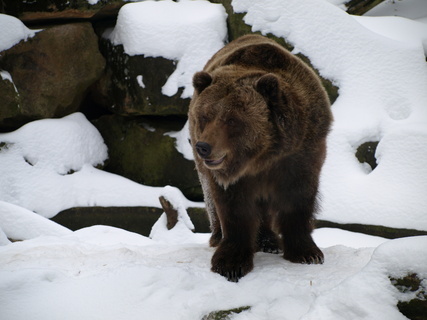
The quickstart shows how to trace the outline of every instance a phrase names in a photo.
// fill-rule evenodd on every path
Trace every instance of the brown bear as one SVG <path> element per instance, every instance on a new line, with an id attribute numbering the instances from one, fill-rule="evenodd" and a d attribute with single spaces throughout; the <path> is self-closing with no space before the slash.
<path id="1" fill-rule="evenodd" d="M 301 60 L 270 39 L 256 35 L 246 35 L 230 43 L 216 53 L 208 62 L 202 71 L 193 76 L 194 95 L 189 108 L 190 135 L 197 169 L 203 190 L 212 230 L 210 245 L 217 248 L 212 258 L 212 271 L 222 275 L 231 281 L 237 281 L 253 269 L 253 257 L 257 250 L 277 253 L 283 250 L 283 257 L 290 261 L 300 263 L 323 263 L 323 254 L 311 237 L 314 214 L 316 210 L 319 177 L 326 153 L 326 139 L 332 119 L 329 99 L 316 74 Z"/>

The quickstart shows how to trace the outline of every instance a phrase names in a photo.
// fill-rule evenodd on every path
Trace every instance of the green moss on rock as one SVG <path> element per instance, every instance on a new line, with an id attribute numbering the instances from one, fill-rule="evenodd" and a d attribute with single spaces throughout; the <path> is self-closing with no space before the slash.
<path id="1" fill-rule="evenodd" d="M 210 313 L 202 318 L 202 320 L 226 320 L 231 319 L 232 316 L 248 310 L 252 307 L 249 306 L 245 306 L 243 307 L 226 310 L 215 311 Z"/>
<path id="2" fill-rule="evenodd" d="M 402 278 L 390 278 L 391 283 L 401 292 L 405 294 L 410 293 L 415 294 L 414 298 L 408 301 L 399 301 L 397 305 L 400 312 L 408 318 L 414 320 L 422 320 L 426 319 L 427 313 L 427 290 L 426 286 L 422 284 L 422 279 L 419 278 L 417 274 L 409 274 Z"/>
<path id="3" fill-rule="evenodd" d="M 186 160 L 176 149 L 175 140 L 164 133 L 181 130 L 186 120 L 163 118 L 159 119 L 137 118 L 128 118 L 116 115 L 102 117 L 94 122 L 104 139 L 109 149 L 109 159 L 105 170 L 121 175 L 142 184 L 152 186 L 160 186 L 171 185 L 177 187 L 190 199 L 202 200 L 202 193 L 193 161 Z"/>

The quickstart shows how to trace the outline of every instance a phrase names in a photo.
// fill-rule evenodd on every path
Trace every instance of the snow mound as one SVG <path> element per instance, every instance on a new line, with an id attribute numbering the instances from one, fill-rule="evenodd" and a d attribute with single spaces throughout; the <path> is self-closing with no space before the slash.
<path id="1" fill-rule="evenodd" d="M 80 242 L 102 247 L 122 247 L 141 246 L 153 244 L 154 242 L 146 237 L 136 233 L 131 232 L 121 229 L 109 226 L 96 225 L 91 227 L 83 228 L 74 232 L 72 236 L 67 237 L 71 239 L 80 241 Z"/>
<path id="2" fill-rule="evenodd" d="M 263 1 L 233 0 L 232 5 L 236 12 L 246 12 L 244 19 L 253 29 L 283 37 L 295 46 L 295 52 L 303 52 L 323 76 L 332 80 L 339 88 L 339 96 L 332 108 L 335 120 L 328 141 L 328 152 L 321 179 L 322 209 L 318 218 L 343 223 L 358 223 L 427 230 L 425 211 L 427 204 L 427 151 L 424 147 L 427 143 L 427 69 L 422 43 L 425 39 L 425 30 L 402 41 L 402 34 L 382 35 L 383 22 L 409 23 L 398 18 L 386 20 L 368 20 L 373 18 L 355 18 L 328 2 L 315 0 L 267 0 Z M 379 141 L 376 155 L 378 166 L 374 171 L 366 170 L 366 166 L 360 164 L 355 156 L 358 146 L 369 141 Z M 374 21 L 376 33 L 361 25 L 369 21 Z M 402 29 L 400 23 L 391 30 L 411 33 L 414 29 Z M 411 22 L 412 27 L 420 30 L 421 23 Z"/>
<path id="3" fill-rule="evenodd" d="M 10 156 L 16 161 L 20 160 L 25 162 L 31 166 L 43 168 L 49 168 L 53 171 L 59 174 L 64 175 L 71 171 L 79 171 L 85 163 L 95 166 L 103 163 L 108 156 L 106 147 L 101 136 L 94 126 L 91 125 L 81 113 L 76 113 L 60 119 L 46 119 L 32 122 L 11 133 L 0 134 L 0 141 L 5 144 L 2 149 L 3 157 Z"/>
<path id="4" fill-rule="evenodd" d="M 3 231 L 4 235 L 13 240 L 26 240 L 42 236 L 58 236 L 72 234 L 71 230 L 64 227 L 33 212 L 15 205 L 0 201 L 0 231 Z M 8 244 L 6 240 L 3 244 Z"/>
<path id="5" fill-rule="evenodd" d="M 381 17 L 359 16 L 354 16 L 354 19 L 370 30 L 381 35 L 394 40 L 411 44 L 416 47 L 421 45 L 423 46 L 425 55 L 427 55 L 427 24 L 405 18 L 399 17 Z"/>
<path id="6" fill-rule="evenodd" d="M 8 49 L 12 47 L 18 43 L 22 40 L 26 41 L 29 38 L 33 37 L 37 31 L 28 29 L 20 20 L 14 17 L 4 14 L 0 14 L 0 52 Z"/>
<path id="7" fill-rule="evenodd" d="M 182 98 L 190 98 L 193 92 L 192 83 L 192 76 L 196 71 L 200 71 L 211 56 L 223 46 L 227 36 L 226 17 L 225 9 L 219 4 L 214 4 L 207 1 L 192 1 L 184 0 L 179 2 L 167 1 L 148 1 L 127 4 L 120 9 L 116 26 L 108 36 L 113 45 L 123 45 L 125 53 L 129 55 L 144 55 L 150 57 L 156 57 L 161 56 L 168 59 L 178 61 L 176 69 L 162 88 L 163 95 L 171 96 L 175 95 L 180 87 L 184 87 Z"/>
<path id="8" fill-rule="evenodd" d="M 424 0 L 404 0 L 394 1 L 388 0 L 378 4 L 364 15 L 367 16 L 399 16 L 409 18 L 420 22 L 427 23 L 427 2 Z"/>

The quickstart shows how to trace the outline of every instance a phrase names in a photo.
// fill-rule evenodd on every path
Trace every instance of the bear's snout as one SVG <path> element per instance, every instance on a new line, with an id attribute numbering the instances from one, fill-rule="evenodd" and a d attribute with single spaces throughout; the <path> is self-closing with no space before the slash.
<path id="1" fill-rule="evenodd" d="M 195 146 L 197 153 L 201 156 L 199 157 L 206 158 L 210 156 L 212 150 L 211 145 L 205 142 L 197 142 Z"/>

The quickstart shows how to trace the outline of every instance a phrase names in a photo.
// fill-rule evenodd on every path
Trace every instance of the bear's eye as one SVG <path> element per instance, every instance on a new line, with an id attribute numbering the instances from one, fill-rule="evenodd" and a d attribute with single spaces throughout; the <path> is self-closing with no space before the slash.
<path id="1" fill-rule="evenodd" d="M 209 120 L 207 116 L 203 115 L 202 117 L 201 115 L 201 122 L 204 124 L 208 122 Z"/>
<path id="2" fill-rule="evenodd" d="M 233 118 L 228 118 L 226 122 L 228 125 L 233 126 L 236 124 L 236 120 Z"/>

